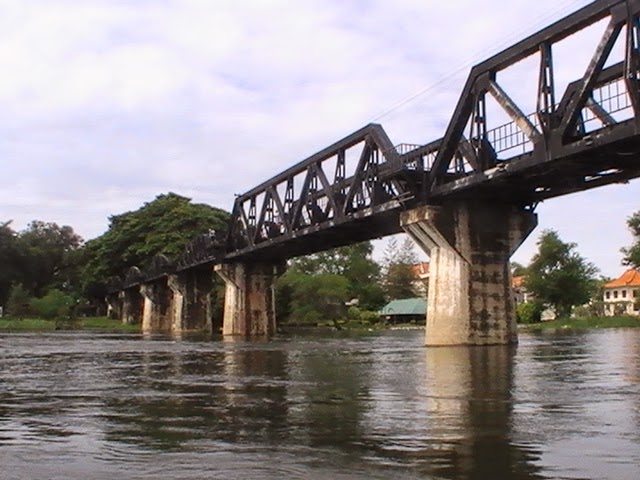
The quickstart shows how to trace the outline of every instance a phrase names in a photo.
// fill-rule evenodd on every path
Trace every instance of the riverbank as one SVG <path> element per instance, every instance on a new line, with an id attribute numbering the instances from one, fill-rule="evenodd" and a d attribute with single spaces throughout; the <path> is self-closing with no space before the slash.
<path id="1" fill-rule="evenodd" d="M 7 318 L 0 318 L 0 332 L 43 332 L 61 330 L 79 330 L 130 333 L 136 333 L 140 332 L 140 325 L 123 324 L 122 322 L 104 317 L 84 317 L 72 320 L 54 321 L 50 320 L 27 318 L 23 319 Z"/>
<path id="2" fill-rule="evenodd" d="M 583 330 L 609 328 L 640 328 L 640 317 L 635 317 L 615 316 L 613 317 L 589 317 L 565 318 L 533 324 L 527 324 L 519 325 L 519 329 L 525 331 L 543 331 L 566 330 Z"/>

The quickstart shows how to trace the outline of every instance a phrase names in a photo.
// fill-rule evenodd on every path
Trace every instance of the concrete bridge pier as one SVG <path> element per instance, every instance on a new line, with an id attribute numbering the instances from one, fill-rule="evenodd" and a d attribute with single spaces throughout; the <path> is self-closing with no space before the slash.
<path id="1" fill-rule="evenodd" d="M 456 201 L 437 206 L 426 206 L 403 212 L 401 216 L 402 227 L 430 257 L 430 269 L 426 333 L 426 345 L 432 346 L 451 345 L 496 345 L 517 343 L 517 335 L 509 260 L 512 255 L 537 225 L 537 215 L 516 205 L 477 201 Z"/>
<path id="2" fill-rule="evenodd" d="M 266 336 L 274 334 L 276 329 L 276 323 L 274 289 L 274 283 L 283 270 L 283 266 L 279 264 L 243 263 L 236 263 L 216 265 L 215 270 L 225 282 L 225 299 L 223 325 L 223 335 Z"/>
<path id="3" fill-rule="evenodd" d="M 173 302 L 173 293 L 169 286 L 166 277 L 150 283 L 140 285 L 140 291 L 144 299 L 142 321 L 142 331 L 146 333 L 155 332 L 166 332 L 172 330 L 174 318 L 174 311 L 171 307 Z"/>
<path id="4" fill-rule="evenodd" d="M 122 323 L 133 324 L 140 324 L 142 320 L 144 300 L 140 292 L 140 286 L 136 286 L 134 287 L 128 288 L 120 292 L 121 302 L 122 307 L 121 314 Z"/>
<path id="5" fill-rule="evenodd" d="M 171 329 L 174 333 L 191 331 L 212 332 L 212 325 L 210 301 L 210 295 L 213 288 L 213 273 L 210 267 L 205 266 L 200 268 L 194 268 L 173 274 L 168 276 L 168 286 L 172 293 L 172 301 L 170 315 L 172 320 Z"/>

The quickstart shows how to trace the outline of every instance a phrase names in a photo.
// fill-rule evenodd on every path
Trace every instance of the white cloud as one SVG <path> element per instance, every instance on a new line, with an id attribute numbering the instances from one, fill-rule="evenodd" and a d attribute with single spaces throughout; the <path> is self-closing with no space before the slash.
<path id="1" fill-rule="evenodd" d="M 0 194 L 0 220 L 13 218 L 19 228 L 34 218 L 71 224 L 86 239 L 101 234 L 107 226 L 108 215 L 136 208 L 156 195 L 172 190 L 230 210 L 234 193 L 240 193 L 377 118 L 395 142 L 425 143 L 442 136 L 471 65 L 589 1 L 585 0 L 539 0 L 533 12 L 530 2 L 457 2 L 325 0 L 292 1 L 166 0 L 119 2 L 104 0 L 0 0 L 0 170 L 4 184 Z M 618 249 L 630 241 L 624 227 L 625 216 L 639 207 L 628 199 L 638 198 L 638 182 L 622 187 L 610 187 L 545 203 L 540 209 L 540 227 L 553 227 L 588 251 L 590 257 L 612 276 L 617 271 Z M 575 221 L 575 211 L 606 226 L 607 235 L 591 232 Z M 524 85 L 516 71 L 510 90 L 517 97 Z M 518 253 L 521 261 L 533 252 L 532 239 Z M 396 109 L 388 110 L 423 89 L 424 93 Z M 574 69 L 558 75 L 576 75 Z"/>

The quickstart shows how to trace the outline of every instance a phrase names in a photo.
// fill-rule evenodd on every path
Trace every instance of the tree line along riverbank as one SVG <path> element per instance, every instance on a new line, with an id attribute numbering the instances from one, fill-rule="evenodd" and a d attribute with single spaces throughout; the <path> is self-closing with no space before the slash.
<path id="1" fill-rule="evenodd" d="M 159 195 L 136 210 L 110 216 L 108 229 L 103 235 L 85 242 L 71 227 L 35 220 L 22 230 L 13 230 L 11 220 L 0 219 L 0 306 L 6 315 L 24 318 L 65 319 L 70 317 L 105 314 L 104 297 L 109 290 L 118 286 L 131 267 L 147 268 L 160 256 L 168 261 L 178 258 L 197 236 L 224 236 L 228 223 L 229 213 L 207 205 L 192 203 L 190 198 L 171 193 Z M 345 246 L 289 260 L 286 271 L 277 281 L 275 298 L 279 324 L 295 323 L 314 325 L 326 321 L 338 322 L 346 319 L 370 328 L 368 324 L 377 322 L 381 308 L 392 300 L 425 297 L 428 269 L 419 259 L 409 238 L 400 241 L 392 236 L 380 259 L 374 258 L 372 242 Z M 511 263 L 512 275 L 521 279 L 529 301 L 519 304 L 517 311 L 520 323 L 539 323 L 543 310 L 550 309 L 562 318 L 575 317 L 577 308 L 587 309 L 586 315 L 604 315 L 603 287 L 610 279 L 600 275 L 596 266 L 580 255 L 576 243 L 563 242 L 556 231 L 545 230 L 540 233 L 535 254 L 528 266 Z M 627 223 L 633 239 L 632 244 L 622 249 L 624 266 L 640 269 L 640 210 L 629 217 Z M 211 309 L 215 324 L 221 322 L 225 286 L 215 275 Z M 608 323 L 612 320 L 598 320 L 595 324 Z M 542 323 L 537 329 L 551 328 Z M 42 328 L 50 328 L 50 324 L 40 324 Z"/>

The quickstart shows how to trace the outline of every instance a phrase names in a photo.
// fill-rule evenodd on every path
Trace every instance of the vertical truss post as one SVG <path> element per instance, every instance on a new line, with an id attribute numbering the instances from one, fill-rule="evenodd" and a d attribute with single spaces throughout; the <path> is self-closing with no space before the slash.
<path id="1" fill-rule="evenodd" d="M 454 157 L 455 161 L 455 169 L 456 173 L 462 174 L 466 172 L 465 171 L 464 158 L 457 151 Z"/>
<path id="2" fill-rule="evenodd" d="M 551 45 L 545 42 L 540 47 L 540 53 L 541 57 L 538 88 L 537 114 L 544 136 L 547 137 L 550 130 L 554 127 L 553 120 L 555 109 L 555 92 L 553 68 L 552 49 Z"/>
<path id="3" fill-rule="evenodd" d="M 250 205 L 248 217 L 250 227 L 255 227 L 256 225 L 256 198 L 257 197 L 253 196 L 250 201 Z"/>
<path id="4" fill-rule="evenodd" d="M 265 214 L 265 220 L 268 222 L 273 222 L 274 220 L 274 204 L 273 199 L 270 194 L 266 203 Z"/>
<path id="5" fill-rule="evenodd" d="M 371 154 L 367 170 L 367 175 L 366 182 L 367 188 L 369 195 L 370 206 L 375 205 L 377 199 L 376 190 L 376 186 L 378 183 L 378 167 L 380 160 L 379 151 L 377 145 L 374 145 Z"/>
<path id="6" fill-rule="evenodd" d="M 337 160 L 334 179 L 336 184 L 346 178 L 345 149 L 340 149 L 337 156 Z M 344 186 L 342 186 L 340 191 L 344 191 Z"/>
<path id="7" fill-rule="evenodd" d="M 309 169 L 308 174 L 310 178 L 308 194 L 307 212 L 309 216 L 309 220 L 310 224 L 315 223 L 314 213 L 319 209 L 317 192 L 318 190 L 318 178 L 316 170 L 316 164 L 312 164 Z"/>
<path id="8" fill-rule="evenodd" d="M 639 96 L 640 78 L 640 56 L 639 52 L 640 46 L 640 26 L 638 16 L 629 11 L 626 26 L 626 45 L 624 67 L 625 81 L 629 97 L 634 111 L 634 115 L 636 122 L 640 122 L 640 100 Z"/>
<path id="9" fill-rule="evenodd" d="M 346 167 L 345 150 L 341 148 L 338 152 L 334 178 L 334 183 L 338 188 L 334 190 L 334 196 L 337 207 L 336 215 L 343 211 L 346 194 L 346 187 L 344 183 L 346 176 Z"/>
<path id="10" fill-rule="evenodd" d="M 286 214 L 289 218 L 293 210 L 294 198 L 294 178 L 290 176 L 287 180 L 285 195 L 284 208 Z"/>
<path id="11" fill-rule="evenodd" d="M 484 157 L 483 152 L 487 134 L 486 101 L 486 93 L 483 89 L 482 91 L 478 91 L 475 97 L 473 111 L 471 119 L 470 132 L 470 136 L 476 156 L 480 161 L 484 168 L 485 166 L 483 161 Z"/>

